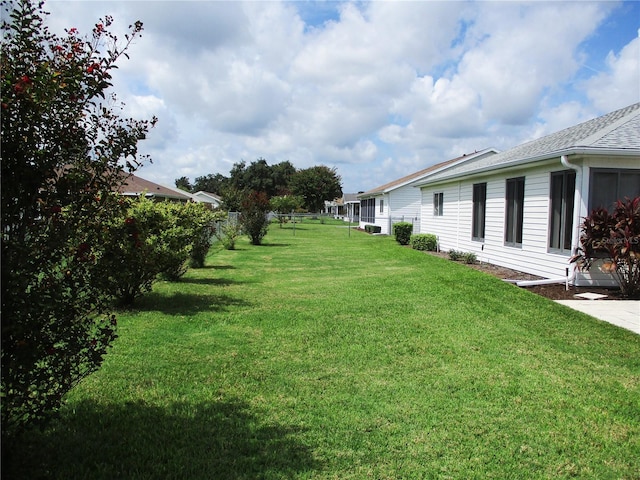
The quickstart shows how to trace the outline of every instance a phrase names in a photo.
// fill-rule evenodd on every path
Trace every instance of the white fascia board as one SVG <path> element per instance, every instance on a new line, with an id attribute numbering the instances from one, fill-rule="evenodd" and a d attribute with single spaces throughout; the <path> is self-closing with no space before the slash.
<path id="1" fill-rule="evenodd" d="M 413 186 L 417 188 L 421 188 L 429 185 L 448 182 L 452 180 L 460 180 L 499 170 L 509 170 L 532 163 L 542 162 L 543 161 L 557 159 L 564 155 L 574 155 L 627 156 L 635 156 L 640 155 L 640 150 L 634 149 L 610 149 L 583 147 L 577 147 L 553 152 L 534 157 L 529 157 L 495 165 L 491 165 L 459 174 L 455 174 L 438 178 L 434 180 L 427 179 Z"/>

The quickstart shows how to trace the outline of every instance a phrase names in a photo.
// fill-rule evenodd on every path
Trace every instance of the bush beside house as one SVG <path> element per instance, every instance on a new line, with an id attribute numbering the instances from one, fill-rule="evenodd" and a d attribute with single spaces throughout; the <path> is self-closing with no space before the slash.
<path id="1" fill-rule="evenodd" d="M 413 224 L 406 222 L 398 222 L 393 225 L 393 233 L 397 242 L 401 245 L 408 245 L 410 241 L 413 230 Z"/>
<path id="2" fill-rule="evenodd" d="M 415 234 L 410 236 L 410 245 L 413 249 L 423 251 L 437 251 L 437 239 L 436 235 L 432 234 Z"/>

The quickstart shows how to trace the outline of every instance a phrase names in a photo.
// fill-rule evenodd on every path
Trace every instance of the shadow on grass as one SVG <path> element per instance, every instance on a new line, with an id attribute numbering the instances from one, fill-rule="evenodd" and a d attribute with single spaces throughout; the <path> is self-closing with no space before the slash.
<path id="1" fill-rule="evenodd" d="M 236 267 L 235 266 L 227 265 L 205 265 L 205 266 L 193 269 L 194 271 L 211 269 L 216 270 L 227 270 L 236 269 Z"/>
<path id="2" fill-rule="evenodd" d="M 129 310 L 136 311 L 158 311 L 168 315 L 174 315 L 187 316 L 207 311 L 212 312 L 226 311 L 227 307 L 236 306 L 250 306 L 246 301 L 227 295 L 205 294 L 187 294 L 181 293 L 169 294 L 163 293 L 151 292 L 136 300 L 135 305 Z"/>
<path id="3" fill-rule="evenodd" d="M 263 243 L 259 246 L 266 247 L 286 247 L 290 246 L 290 244 L 282 243 Z"/>
<path id="4" fill-rule="evenodd" d="M 93 479 L 138 478 L 230 479 L 293 478 L 299 473 L 322 468 L 308 447 L 300 443 L 298 436 L 304 433 L 301 428 L 272 422 L 263 423 L 247 404 L 239 401 L 211 402 L 196 404 L 181 402 L 162 407 L 145 404 L 141 401 L 112 405 L 99 404 L 92 400 L 87 400 L 73 406 L 73 413 L 69 412 L 43 432 L 29 432 L 8 451 L 2 477 L 16 479 L 59 478 L 70 479 L 89 478 Z"/>

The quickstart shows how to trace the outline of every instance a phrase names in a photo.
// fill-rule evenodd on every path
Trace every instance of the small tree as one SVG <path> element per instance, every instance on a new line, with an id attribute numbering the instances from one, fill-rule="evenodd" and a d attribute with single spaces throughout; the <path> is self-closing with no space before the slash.
<path id="1" fill-rule="evenodd" d="M 253 245 L 260 245 L 264 237 L 267 233 L 268 227 L 268 220 L 267 215 L 270 209 L 270 203 L 265 193 L 252 191 L 243 201 L 241 207 L 240 222 L 244 231 L 249 237 Z"/>
<path id="2" fill-rule="evenodd" d="M 225 249 L 230 250 L 234 250 L 237 239 L 242 233 L 242 227 L 235 217 L 231 217 L 228 212 L 221 211 L 216 213 L 216 226 L 214 230 L 214 233 L 216 237 L 222 244 Z"/>
<path id="3" fill-rule="evenodd" d="M 61 38 L 50 33 L 44 23 L 45 11 L 28 0 L 12 2 L 2 2 L 1 117 L 2 313 L 1 355 L 2 445 L 11 445 L 10 439 L 30 424 L 42 423 L 59 407 L 66 392 L 101 365 L 104 354 L 115 336 L 115 317 L 110 313 L 111 299 L 104 289 L 105 272 L 99 264 L 104 257 L 110 219 L 120 215 L 120 197 L 112 193 L 124 180 L 123 170 L 132 171 L 143 161 L 137 156 L 137 144 L 154 123 L 120 118 L 115 112 L 115 96 L 107 96 L 112 69 L 131 41 L 140 35 L 143 25 L 139 22 L 132 26 L 123 46 L 108 30 L 112 19 L 108 17 L 96 24 L 89 39 L 80 38 L 73 27 Z M 99 51 L 104 47 L 107 53 L 104 57 Z"/>
<path id="4" fill-rule="evenodd" d="M 603 208 L 594 209 L 589 216 L 585 217 L 581 226 L 580 247 L 578 252 L 570 259 L 572 263 L 576 262 L 581 270 L 588 270 L 592 267 L 595 260 L 604 260 L 600 268 L 603 272 L 614 274 L 618 280 L 621 292 L 624 296 L 633 297 L 640 295 L 640 197 L 622 201 L 618 200 L 612 213 Z"/>
<path id="5" fill-rule="evenodd" d="M 295 210 L 301 207 L 303 200 L 301 197 L 292 195 L 284 195 L 280 196 L 272 197 L 270 201 L 272 210 L 279 214 L 278 219 L 281 228 L 286 219 L 286 215 L 290 214 Z"/>

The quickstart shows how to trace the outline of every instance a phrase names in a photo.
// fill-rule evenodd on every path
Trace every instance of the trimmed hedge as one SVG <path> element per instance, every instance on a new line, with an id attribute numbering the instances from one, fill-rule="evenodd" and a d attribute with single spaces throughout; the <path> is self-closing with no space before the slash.
<path id="1" fill-rule="evenodd" d="M 395 236 L 396 241 L 402 245 L 407 245 L 409 244 L 413 229 L 413 225 L 408 222 L 398 222 L 393 225 L 393 232 Z"/>
<path id="2" fill-rule="evenodd" d="M 372 225 L 365 225 L 364 228 L 366 232 L 371 233 L 381 233 L 381 228 L 380 226 Z"/>
<path id="3" fill-rule="evenodd" d="M 437 251 L 437 239 L 436 235 L 432 234 L 415 234 L 410 236 L 410 246 L 414 249 L 424 251 Z"/>

